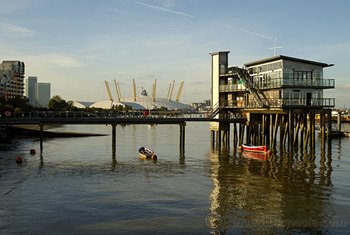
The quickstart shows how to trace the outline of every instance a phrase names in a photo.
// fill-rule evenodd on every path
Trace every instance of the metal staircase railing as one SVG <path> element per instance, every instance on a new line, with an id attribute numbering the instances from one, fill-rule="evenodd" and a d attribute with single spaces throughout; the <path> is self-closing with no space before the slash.
<path id="1" fill-rule="evenodd" d="M 220 108 L 220 104 L 218 101 L 212 108 L 212 110 L 208 117 L 210 118 L 214 118 L 220 111 L 222 108 L 221 106 Z"/>
<path id="2" fill-rule="evenodd" d="M 261 106 L 262 107 L 270 107 L 269 102 L 264 93 L 259 89 L 255 87 L 250 78 L 251 77 L 248 71 L 245 69 L 237 67 L 232 67 L 230 68 L 233 74 L 235 74 L 243 81 L 250 92 Z"/>

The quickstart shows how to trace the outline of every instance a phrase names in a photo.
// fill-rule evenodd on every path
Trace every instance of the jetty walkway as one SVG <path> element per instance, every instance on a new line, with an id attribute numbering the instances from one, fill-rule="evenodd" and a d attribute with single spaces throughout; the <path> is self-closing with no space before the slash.
<path id="1" fill-rule="evenodd" d="M 241 123 L 246 121 L 245 117 L 237 113 L 224 115 L 219 118 L 213 116 L 211 112 L 193 112 L 171 111 L 134 111 L 112 112 L 81 112 L 69 111 L 65 112 L 51 111 L 39 111 L 41 112 L 36 112 L 22 113 L 24 112 L 12 113 L 9 115 L 0 114 L 0 125 L 13 124 L 34 124 L 42 125 L 49 124 L 124 124 L 177 124 L 187 122 L 214 122 L 237 123 Z"/>

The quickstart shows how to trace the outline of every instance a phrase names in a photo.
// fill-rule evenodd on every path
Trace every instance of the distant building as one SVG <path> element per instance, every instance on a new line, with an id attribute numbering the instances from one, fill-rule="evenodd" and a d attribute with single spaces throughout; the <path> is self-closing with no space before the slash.
<path id="1" fill-rule="evenodd" d="M 24 80 L 23 82 L 25 71 L 25 66 L 23 62 L 19 61 L 3 61 L 0 65 L 0 96 L 6 98 L 4 99 L 9 99 L 17 97 L 23 97 L 24 93 Z"/>
<path id="2" fill-rule="evenodd" d="M 48 103 L 51 98 L 51 87 L 50 83 L 39 83 L 37 82 L 38 80 L 36 76 L 29 76 L 26 82 L 25 89 L 26 87 L 26 89 L 25 93 L 29 100 L 29 103 L 34 106 L 39 106 L 44 107 L 48 106 Z"/>
<path id="3" fill-rule="evenodd" d="M 37 105 L 37 77 L 31 76 L 29 76 L 26 83 L 26 89 L 25 93 L 28 99 L 29 99 L 29 103 L 32 105 Z"/>
<path id="4" fill-rule="evenodd" d="M 50 83 L 37 83 L 37 100 L 39 105 L 43 107 L 49 106 L 48 105 L 49 101 L 51 97 L 51 88 Z"/>

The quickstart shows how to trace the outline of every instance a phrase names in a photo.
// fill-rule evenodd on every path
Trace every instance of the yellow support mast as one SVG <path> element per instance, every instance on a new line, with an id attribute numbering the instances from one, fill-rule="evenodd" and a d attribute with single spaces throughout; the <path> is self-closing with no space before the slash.
<path id="1" fill-rule="evenodd" d="M 104 83 L 105 81 L 106 91 L 107 89 L 107 94 L 109 98 L 110 101 L 113 102 L 113 98 L 112 97 L 111 92 L 108 81 L 105 80 Z"/>
<path id="2" fill-rule="evenodd" d="M 182 81 L 180 85 L 176 99 L 177 102 L 179 102 L 181 95 L 184 83 L 184 81 Z"/>
<path id="3" fill-rule="evenodd" d="M 133 88 L 134 98 L 135 103 L 136 101 L 136 86 L 135 79 L 133 79 Z"/>
<path id="4" fill-rule="evenodd" d="M 170 101 L 172 96 L 175 82 L 175 81 L 174 79 L 172 85 L 171 83 L 172 87 L 171 85 L 171 90 L 170 95 L 168 100 Z"/>

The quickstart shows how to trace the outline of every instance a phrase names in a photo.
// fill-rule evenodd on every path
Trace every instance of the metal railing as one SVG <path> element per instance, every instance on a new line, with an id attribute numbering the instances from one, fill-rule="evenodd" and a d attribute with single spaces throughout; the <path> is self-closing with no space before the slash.
<path id="1" fill-rule="evenodd" d="M 335 80 L 333 79 L 323 79 L 319 80 L 303 79 L 288 79 L 278 78 L 276 79 L 272 79 L 267 81 L 257 82 L 256 81 L 252 83 L 252 87 L 262 90 L 266 89 L 287 88 L 313 88 L 326 89 L 335 88 Z M 222 92 L 238 92 L 249 91 L 249 89 L 243 84 L 231 84 L 229 85 L 220 85 L 219 87 L 219 91 Z"/>
<path id="2" fill-rule="evenodd" d="M 2 121 L 4 123 L 10 120 L 20 120 L 35 121 L 48 120 L 54 122 L 55 120 L 64 122 L 64 120 L 73 120 L 78 121 L 83 120 L 87 121 L 100 120 L 110 120 L 114 119 L 123 120 L 154 120 L 169 120 L 174 119 L 188 121 L 203 120 L 201 121 L 209 120 L 213 120 L 212 111 L 206 111 L 202 112 L 196 111 L 151 111 L 142 111 L 130 110 L 132 111 L 108 112 L 110 111 L 102 112 L 92 112 L 70 111 L 46 111 L 24 112 L 5 112 L 0 114 L 0 125 Z M 226 119 L 243 118 L 234 114 L 226 114 L 224 115 L 220 115 L 220 119 Z"/>
<path id="3" fill-rule="evenodd" d="M 298 98 L 294 99 L 290 98 L 285 98 L 283 99 L 269 99 L 269 103 L 271 108 L 285 108 L 290 107 L 313 108 L 331 108 L 335 107 L 335 98 L 312 98 L 314 99 Z M 225 101 L 220 103 L 220 106 L 226 108 L 235 108 L 239 109 L 250 108 L 263 108 L 260 103 L 253 100 L 248 101 L 250 102 Z"/>
<path id="4" fill-rule="evenodd" d="M 335 88 L 335 80 L 333 79 L 300 79 L 280 78 L 276 78 L 270 80 L 258 82 L 256 81 L 253 82 L 254 87 L 260 89 L 264 89 L 285 88 L 292 87 L 299 88 L 317 88 L 324 89 Z"/>
<path id="5" fill-rule="evenodd" d="M 249 91 L 245 86 L 244 84 L 232 84 L 228 85 L 220 85 L 219 87 L 219 91 L 222 92 L 232 92 L 245 91 Z"/>

